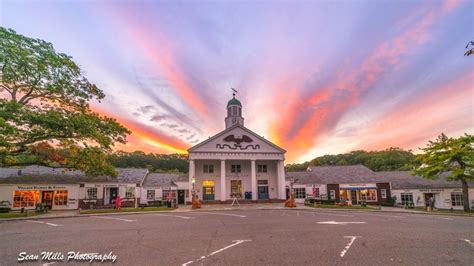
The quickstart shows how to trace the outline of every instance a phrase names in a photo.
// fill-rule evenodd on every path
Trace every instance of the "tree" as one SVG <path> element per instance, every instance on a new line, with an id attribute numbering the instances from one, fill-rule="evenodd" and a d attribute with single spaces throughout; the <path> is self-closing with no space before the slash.
<path id="1" fill-rule="evenodd" d="M 474 54 L 474 41 L 469 41 L 465 48 L 466 49 L 468 49 L 465 53 L 464 55 L 466 56 L 470 56 L 470 55 Z M 469 47 L 469 46 L 471 46 L 470 50 Z"/>
<path id="2" fill-rule="evenodd" d="M 417 174 L 429 179 L 434 179 L 439 178 L 441 174 L 446 174 L 449 181 L 460 181 L 462 184 L 464 210 L 469 211 L 469 204 L 468 181 L 474 181 L 474 172 L 473 168 L 474 164 L 474 136 L 466 134 L 458 138 L 448 138 L 445 134 L 441 134 L 435 141 L 429 141 L 426 147 L 421 149 L 425 152 L 417 157 L 421 164 L 414 172 Z"/>
<path id="3" fill-rule="evenodd" d="M 62 166 L 82 170 L 91 175 L 110 174 L 115 174 L 114 168 L 107 163 L 105 159 L 115 142 L 125 143 L 128 130 L 113 119 L 91 111 L 88 103 L 92 100 L 100 101 L 106 96 L 97 86 L 88 81 L 79 67 L 68 55 L 56 52 L 52 44 L 39 39 L 34 39 L 23 36 L 10 29 L 0 28 L 0 165 L 17 165 L 34 163 L 49 166 Z"/>

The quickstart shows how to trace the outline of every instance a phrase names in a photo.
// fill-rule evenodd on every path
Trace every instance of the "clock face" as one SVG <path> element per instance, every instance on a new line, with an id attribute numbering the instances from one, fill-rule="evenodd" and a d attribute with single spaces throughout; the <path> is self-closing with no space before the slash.
<path id="1" fill-rule="evenodd" d="M 237 118 L 233 118 L 232 121 L 232 123 L 236 123 L 237 122 Z"/>

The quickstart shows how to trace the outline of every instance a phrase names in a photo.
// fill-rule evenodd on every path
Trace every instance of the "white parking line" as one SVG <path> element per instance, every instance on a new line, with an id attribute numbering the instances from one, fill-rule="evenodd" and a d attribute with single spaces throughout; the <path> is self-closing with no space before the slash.
<path id="1" fill-rule="evenodd" d="M 465 242 L 471 245 L 472 246 L 474 246 L 474 242 L 471 241 L 467 239 L 460 239 L 460 240 Z"/>
<path id="2" fill-rule="evenodd" d="M 198 259 L 194 261 L 189 261 L 181 265 L 184 266 L 191 264 L 191 263 L 200 261 L 206 258 L 216 254 L 234 246 L 238 245 L 244 242 L 248 242 L 252 240 L 233 240 L 234 243 L 225 247 L 215 251 L 206 256 L 202 256 Z"/>
<path id="3" fill-rule="evenodd" d="M 244 218 L 248 217 L 244 215 L 230 214 L 226 213 L 210 212 L 196 211 L 198 212 L 194 212 L 194 213 L 207 214 L 217 215 L 230 216 Z"/>
<path id="4" fill-rule="evenodd" d="M 341 258 L 344 257 L 344 256 L 347 252 L 355 240 L 355 239 L 359 237 L 357 236 L 343 236 L 346 238 L 351 238 L 350 242 L 346 246 L 341 252 L 340 256 Z"/>
<path id="5" fill-rule="evenodd" d="M 333 213 L 320 212 L 312 211 L 299 211 L 302 213 L 308 213 L 313 214 L 313 216 L 318 214 L 323 215 L 330 215 L 344 217 L 355 217 L 352 215 L 339 214 Z"/>
<path id="6" fill-rule="evenodd" d="M 51 226 L 58 227 L 56 226 L 61 226 L 63 225 L 51 223 L 39 221 L 33 220 L 29 220 L 25 222 L 35 223 L 44 224 Z"/>
<path id="7" fill-rule="evenodd" d="M 318 224 L 324 224 L 335 225 L 339 225 L 356 224 L 364 224 L 367 222 L 342 222 L 330 221 L 326 221 L 324 222 L 318 222 Z"/>
<path id="8" fill-rule="evenodd" d="M 150 214 L 156 216 L 172 217 L 184 219 L 194 219 L 195 217 L 184 216 L 176 215 L 160 214 Z"/>
<path id="9" fill-rule="evenodd" d="M 114 217 L 102 216 L 91 216 L 95 218 L 106 219 L 117 220 L 127 222 L 134 222 L 137 220 L 126 219 Z"/>

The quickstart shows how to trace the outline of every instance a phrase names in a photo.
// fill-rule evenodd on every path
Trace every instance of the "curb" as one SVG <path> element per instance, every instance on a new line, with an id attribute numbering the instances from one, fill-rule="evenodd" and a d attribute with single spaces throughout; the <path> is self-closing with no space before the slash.
<path id="1" fill-rule="evenodd" d="M 411 212 L 401 211 L 396 210 L 392 211 L 372 209 L 369 210 L 357 209 L 352 210 L 348 209 L 341 209 L 319 208 L 307 207 L 301 208 L 297 207 L 295 208 L 291 208 L 261 207 L 263 208 L 251 209 L 218 209 L 180 210 L 179 211 L 173 210 L 154 211 L 124 212 L 99 213 L 85 214 L 81 214 L 58 216 L 36 216 L 24 217 L 10 218 L 0 219 L 0 223 L 6 221 L 38 220 L 48 219 L 67 218 L 88 217 L 99 216 L 122 215 L 146 214 L 149 213 L 181 213 L 196 212 L 223 211 L 236 211 L 243 210 L 247 211 L 270 210 L 302 211 L 303 210 L 323 210 L 335 212 L 354 212 L 365 213 L 363 212 L 372 213 L 380 212 L 384 213 L 405 214 L 411 215 L 410 214 L 432 215 L 443 216 L 450 216 L 461 217 L 474 218 L 474 216 L 465 215 L 461 214 L 447 213 L 431 213 L 415 211 Z"/>

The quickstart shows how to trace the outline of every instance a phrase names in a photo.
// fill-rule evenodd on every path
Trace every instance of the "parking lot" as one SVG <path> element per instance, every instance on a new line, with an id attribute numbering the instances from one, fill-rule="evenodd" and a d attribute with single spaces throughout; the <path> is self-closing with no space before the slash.
<path id="1" fill-rule="evenodd" d="M 203 211 L 115 215 L 0 222 L 0 265 L 15 265 L 21 251 L 27 254 L 39 254 L 44 251 L 67 253 L 71 251 L 85 253 L 113 254 L 117 256 L 115 264 L 120 265 L 271 265 L 347 265 L 406 264 L 429 265 L 437 264 L 470 265 L 474 262 L 474 219 L 468 217 L 359 211 L 301 210 L 272 209 L 272 210 Z M 26 262 L 36 265 L 63 264 L 67 261 L 44 261 L 40 260 Z M 68 264 L 85 264 L 76 261 Z"/>

